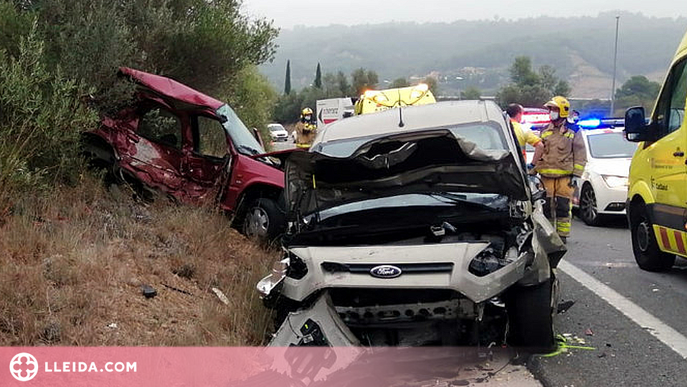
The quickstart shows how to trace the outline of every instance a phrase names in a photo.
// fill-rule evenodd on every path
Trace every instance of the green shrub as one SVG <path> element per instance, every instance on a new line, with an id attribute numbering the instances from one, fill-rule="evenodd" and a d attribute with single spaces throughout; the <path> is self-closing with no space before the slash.
<path id="1" fill-rule="evenodd" d="M 44 42 L 38 37 L 36 23 L 27 36 L 20 39 L 19 50 L 16 57 L 0 51 L 0 192 L 0 204 L 9 198 L 11 193 L 24 189 L 39 189 L 60 179 L 73 179 L 79 172 L 78 141 L 80 132 L 92 128 L 97 121 L 97 115 L 81 103 L 81 97 L 89 93 L 84 84 L 67 79 L 58 67 L 53 73 L 46 69 L 44 54 Z"/>

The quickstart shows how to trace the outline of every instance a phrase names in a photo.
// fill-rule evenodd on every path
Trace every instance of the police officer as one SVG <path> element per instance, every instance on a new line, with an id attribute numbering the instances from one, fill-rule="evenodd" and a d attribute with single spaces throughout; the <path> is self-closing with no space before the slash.
<path id="1" fill-rule="evenodd" d="M 571 225 L 571 202 L 572 196 L 586 165 L 586 151 L 584 141 L 580 133 L 576 133 L 569 126 L 567 120 L 571 113 L 570 104 L 565 97 L 557 96 L 545 104 L 549 111 L 551 123 L 541 132 L 540 136 L 544 146 L 541 158 L 535 161 L 536 171 L 541 175 L 547 196 L 544 208 L 546 215 L 555 226 L 560 237 L 565 243 L 570 233 Z"/>

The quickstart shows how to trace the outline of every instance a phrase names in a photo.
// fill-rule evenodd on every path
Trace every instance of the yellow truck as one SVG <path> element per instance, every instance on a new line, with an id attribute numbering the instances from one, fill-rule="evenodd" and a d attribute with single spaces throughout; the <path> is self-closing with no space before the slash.
<path id="1" fill-rule="evenodd" d="M 681 43 L 674 57 L 651 116 L 646 121 L 644 109 L 640 107 L 629 108 L 625 116 L 625 131 L 628 141 L 638 142 L 638 147 L 633 157 L 630 169 L 627 209 L 632 238 L 632 245 L 635 258 L 640 268 L 651 271 L 662 271 L 670 269 L 674 263 L 676 255 L 687 258 L 687 121 L 685 114 L 687 103 L 687 33 Z"/>
<path id="2" fill-rule="evenodd" d="M 378 112 L 397 107 L 422 105 L 436 103 L 436 99 L 429 88 L 427 84 L 419 84 L 415 86 L 383 90 L 368 90 L 359 98 L 355 105 L 355 114 L 357 115 Z"/>

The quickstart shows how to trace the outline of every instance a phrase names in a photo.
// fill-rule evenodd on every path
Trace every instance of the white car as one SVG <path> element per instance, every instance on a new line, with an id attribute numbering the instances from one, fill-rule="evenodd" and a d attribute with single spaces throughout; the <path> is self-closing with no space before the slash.
<path id="1" fill-rule="evenodd" d="M 622 120 L 612 127 L 605 129 L 585 129 L 581 129 L 587 152 L 587 162 L 580 186 L 575 191 L 573 198 L 573 206 L 578 209 L 578 217 L 589 225 L 598 225 L 604 216 L 613 215 L 626 215 L 625 209 L 628 187 L 628 178 L 631 159 L 636 149 L 637 145 L 624 139 Z M 595 125 L 591 123 L 592 127 L 601 125 Z"/>
<path id="2" fill-rule="evenodd" d="M 289 135 L 285 128 L 280 124 L 278 123 L 272 123 L 274 124 L 269 124 L 267 127 L 269 131 L 272 141 L 287 141 L 289 137 Z"/>

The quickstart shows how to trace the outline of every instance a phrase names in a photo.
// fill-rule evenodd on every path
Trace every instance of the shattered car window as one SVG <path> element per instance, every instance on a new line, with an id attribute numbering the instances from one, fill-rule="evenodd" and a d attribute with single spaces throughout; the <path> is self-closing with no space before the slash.
<path id="1" fill-rule="evenodd" d="M 453 135 L 470 141 L 476 144 L 478 148 L 485 150 L 502 150 L 507 149 L 507 145 L 503 136 L 503 132 L 500 128 L 488 125 L 465 125 L 463 126 L 458 126 L 450 129 Z"/>
<path id="2" fill-rule="evenodd" d="M 495 122 L 451 126 L 444 128 L 427 128 L 426 131 L 444 131 L 448 130 L 453 136 L 474 144 L 481 150 L 490 151 L 502 151 L 509 150 L 501 126 Z M 315 149 L 317 152 L 327 156 L 339 158 L 349 157 L 364 145 L 376 139 L 376 136 L 361 137 L 350 140 L 332 141 L 333 142 L 319 144 Z M 402 136 L 404 132 L 397 135 Z"/>
<path id="3" fill-rule="evenodd" d="M 154 142 L 160 143 L 177 149 L 181 149 L 181 124 L 179 118 L 170 112 L 159 108 L 153 108 L 142 115 L 138 128 L 137 133 L 142 136 Z"/>
<path id="4" fill-rule="evenodd" d="M 204 156 L 209 156 L 219 158 L 225 157 L 227 151 L 226 133 L 220 123 L 216 120 L 205 116 L 196 116 L 197 140 L 195 145 L 195 151 Z"/>
<path id="5" fill-rule="evenodd" d="M 238 152 L 249 155 L 256 155 L 265 153 L 265 151 L 258 141 L 251 133 L 251 132 L 240 119 L 236 113 L 226 104 L 216 110 L 217 115 L 223 120 L 223 126 L 229 135 Z"/>

